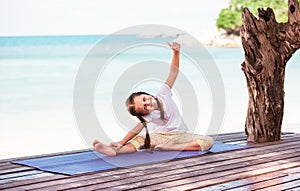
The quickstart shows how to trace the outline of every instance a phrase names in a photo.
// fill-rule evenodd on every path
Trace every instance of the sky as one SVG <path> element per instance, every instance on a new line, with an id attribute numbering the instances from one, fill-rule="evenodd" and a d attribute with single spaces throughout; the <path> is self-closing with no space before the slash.
<path id="1" fill-rule="evenodd" d="M 215 29 L 215 22 L 221 9 L 228 6 L 229 0 L 215 0 L 211 1 L 205 0 L 116 0 L 29 0 L 0 0 L 0 36 L 16 36 L 49 35 L 76 35 L 99 34 L 110 34 L 130 26 L 145 24 L 160 24 L 174 27 L 190 33 L 201 32 L 209 32 Z"/>

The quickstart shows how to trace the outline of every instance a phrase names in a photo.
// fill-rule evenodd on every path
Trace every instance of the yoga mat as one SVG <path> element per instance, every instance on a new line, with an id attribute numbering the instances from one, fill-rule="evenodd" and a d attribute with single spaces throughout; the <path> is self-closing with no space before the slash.
<path id="1" fill-rule="evenodd" d="M 215 141 L 214 145 L 209 151 L 209 152 L 216 153 L 228 151 L 241 149 L 246 148 L 251 148 L 251 146 L 245 145 L 232 144 L 220 142 L 219 141 Z"/>
<path id="2" fill-rule="evenodd" d="M 40 158 L 31 159 L 25 160 L 15 161 L 12 163 L 25 165 L 37 168 L 44 171 L 69 175 L 76 175 L 90 173 L 100 171 L 133 166 L 160 162 L 167 161 L 175 159 L 198 156 L 209 152 L 214 153 L 240 149 L 250 147 L 239 145 L 227 144 L 219 142 L 215 142 L 215 143 L 211 150 L 206 152 L 192 151 L 155 151 L 151 153 L 144 151 L 134 153 L 118 155 L 113 157 L 105 156 L 96 152 L 92 151 L 88 151 L 80 153 L 70 154 L 55 156 Z"/>

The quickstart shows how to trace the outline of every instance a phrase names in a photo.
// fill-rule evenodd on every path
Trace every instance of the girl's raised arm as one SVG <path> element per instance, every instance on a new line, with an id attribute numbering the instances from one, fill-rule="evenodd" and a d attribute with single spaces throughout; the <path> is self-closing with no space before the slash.
<path id="1" fill-rule="evenodd" d="M 173 55 L 172 59 L 171 64 L 169 75 L 165 83 L 171 88 L 172 88 L 179 72 L 179 64 L 180 48 L 180 44 L 175 42 L 171 43 L 168 43 L 168 44 L 173 51 Z"/>

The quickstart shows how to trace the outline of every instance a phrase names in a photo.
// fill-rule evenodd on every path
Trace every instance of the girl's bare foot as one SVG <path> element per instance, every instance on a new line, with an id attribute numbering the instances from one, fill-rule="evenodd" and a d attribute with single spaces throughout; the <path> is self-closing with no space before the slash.
<path id="1" fill-rule="evenodd" d="M 99 142 L 98 140 L 94 140 L 93 144 L 93 148 L 95 148 L 96 144 L 100 143 Z"/>
<path id="2" fill-rule="evenodd" d="M 101 143 L 102 142 L 97 141 L 99 142 L 94 146 L 95 151 L 96 151 L 103 154 L 110 156 L 116 156 L 116 151 L 112 148 L 106 145 Z"/>

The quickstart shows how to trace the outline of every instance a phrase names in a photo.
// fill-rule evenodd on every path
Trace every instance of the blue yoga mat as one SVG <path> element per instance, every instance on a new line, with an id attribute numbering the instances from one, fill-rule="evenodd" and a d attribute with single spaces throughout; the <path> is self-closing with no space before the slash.
<path id="1" fill-rule="evenodd" d="M 249 146 L 236 145 L 232 144 L 227 144 L 220 142 L 215 142 L 215 143 L 211 150 L 207 152 L 191 151 L 155 151 L 151 153 L 143 151 L 127 154 L 118 155 L 113 157 L 105 156 L 96 152 L 92 151 L 88 151 L 80 153 L 70 154 L 55 156 L 39 158 L 25 160 L 15 161 L 13 163 L 25 165 L 37 168 L 44 171 L 69 175 L 76 175 L 118 168 L 134 166 L 144 164 L 154 163 L 172 160 L 182 158 L 197 156 L 210 152 L 213 153 L 223 152 L 233 150 L 248 148 Z"/>

